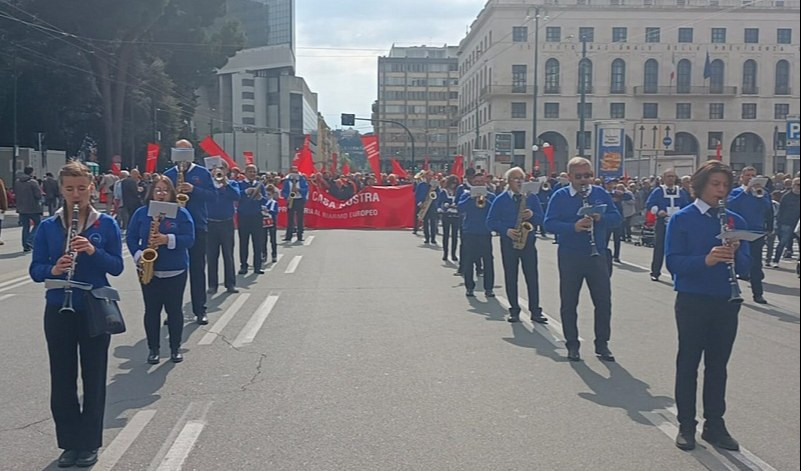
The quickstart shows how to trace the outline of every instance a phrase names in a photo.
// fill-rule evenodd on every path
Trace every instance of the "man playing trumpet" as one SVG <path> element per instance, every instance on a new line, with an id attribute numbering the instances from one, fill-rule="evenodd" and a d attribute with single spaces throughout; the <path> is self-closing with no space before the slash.
<path id="1" fill-rule="evenodd" d="M 239 202 L 238 211 L 239 239 L 240 265 L 239 274 L 248 274 L 248 245 L 252 240 L 253 250 L 253 268 L 255 274 L 263 274 L 262 268 L 262 248 L 264 244 L 263 240 L 262 215 L 261 208 L 263 203 L 267 198 L 264 184 L 258 180 L 258 170 L 255 165 L 251 164 L 245 167 L 245 180 L 239 183 L 241 197 Z"/>
<path id="2" fill-rule="evenodd" d="M 227 163 L 219 158 L 219 166 L 213 167 L 214 191 L 214 198 L 208 204 L 208 239 L 207 252 L 208 274 L 208 293 L 213 294 L 217 292 L 219 284 L 218 264 L 220 253 L 222 253 L 223 267 L 223 283 L 228 293 L 236 293 L 236 275 L 234 263 L 234 222 L 235 204 L 240 200 L 240 191 L 238 183 L 227 178 L 228 168 Z"/>

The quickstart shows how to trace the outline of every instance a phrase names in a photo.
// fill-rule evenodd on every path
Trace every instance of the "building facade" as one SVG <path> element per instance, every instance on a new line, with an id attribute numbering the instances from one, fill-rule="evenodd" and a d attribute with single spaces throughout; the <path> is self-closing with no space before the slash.
<path id="1" fill-rule="evenodd" d="M 456 151 L 458 114 L 458 81 L 457 46 L 446 46 L 440 47 L 416 46 L 408 47 L 392 47 L 388 55 L 378 58 L 378 100 L 374 105 L 374 118 L 399 122 L 404 124 L 414 136 L 414 153 L 417 167 L 421 168 L 426 155 L 434 168 L 443 168 L 452 161 L 452 156 Z M 394 124 L 378 122 L 373 129 L 379 137 L 380 153 L 384 159 L 394 158 L 410 169 L 412 165 L 412 146 L 406 131 L 401 127 Z"/>
<path id="2" fill-rule="evenodd" d="M 664 168 L 689 159 L 694 165 L 716 156 L 719 143 L 723 160 L 738 169 L 751 164 L 764 173 L 790 170 L 784 155 L 785 117 L 799 114 L 799 0 L 698 0 L 548 0 L 544 3 L 518 0 L 489 0 L 459 46 L 460 99 L 459 152 L 469 156 L 476 150 L 492 149 L 495 133 L 513 133 L 514 157 L 510 163 L 532 168 L 532 161 L 545 161 L 541 152 L 532 152 L 532 145 L 546 142 L 554 146 L 557 171 L 564 171 L 568 158 L 579 153 L 580 112 L 585 116 L 584 155 L 591 156 L 594 149 L 593 121 L 618 119 L 625 124 L 627 145 L 626 170 L 631 175 L 659 173 Z M 672 133 L 668 146 L 663 144 L 665 127 Z M 648 130 L 659 128 L 659 140 Z M 537 91 L 535 116 L 533 110 L 535 86 Z M 580 106 L 582 88 L 586 105 Z M 535 81 L 535 48 L 538 74 Z M 536 127 L 537 143 L 532 139 Z"/>

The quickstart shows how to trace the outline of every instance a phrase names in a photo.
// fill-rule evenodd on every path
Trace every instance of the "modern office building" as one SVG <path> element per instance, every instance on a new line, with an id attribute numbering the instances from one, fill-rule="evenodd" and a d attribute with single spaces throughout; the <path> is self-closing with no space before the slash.
<path id="1" fill-rule="evenodd" d="M 784 148 L 785 117 L 799 114 L 799 0 L 547 0 L 543 2 L 516 0 L 488 0 L 459 46 L 460 103 L 458 151 L 468 156 L 475 150 L 492 149 L 495 133 L 513 133 L 514 155 L 512 162 L 531 168 L 533 158 L 545 160 L 539 151 L 532 157 L 533 133 L 536 125 L 538 144 L 546 142 L 554 146 L 558 172 L 564 170 L 568 157 L 579 154 L 580 113 L 585 117 L 585 154 L 591 156 L 594 149 L 593 121 L 598 120 L 621 120 L 626 128 L 627 170 L 631 175 L 657 173 L 666 166 L 684 162 L 697 163 L 715 156 L 719 142 L 723 159 L 737 168 L 752 164 L 765 174 L 788 169 Z M 663 144 L 666 126 L 672 133 L 669 147 Z M 580 104 L 582 87 L 586 98 L 583 109 Z"/>

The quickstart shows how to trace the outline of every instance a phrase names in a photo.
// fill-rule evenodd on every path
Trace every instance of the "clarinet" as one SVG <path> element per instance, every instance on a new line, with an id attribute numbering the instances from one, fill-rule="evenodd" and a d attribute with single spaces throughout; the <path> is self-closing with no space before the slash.
<path id="1" fill-rule="evenodd" d="M 589 232 L 590 239 L 591 253 L 590 255 L 594 257 L 600 255 L 597 249 L 594 230 L 594 219 L 590 216 L 589 216 L 592 220 Z M 589 199 L 592 189 L 592 185 L 582 185 L 581 192 L 583 207 L 590 207 Z"/>
<path id="2" fill-rule="evenodd" d="M 78 235 L 79 214 L 80 208 L 78 203 L 74 203 L 72 211 L 72 216 L 70 229 L 66 243 L 66 247 L 71 258 L 71 263 L 66 275 L 67 286 L 64 289 L 64 299 L 63 304 L 59 312 L 62 313 L 76 313 L 73 307 L 72 298 L 73 290 L 71 284 L 74 275 L 78 253 L 76 250 L 71 249 L 70 245 L 72 240 Z"/>
<path id="3" fill-rule="evenodd" d="M 728 301 L 729 303 L 738 304 L 744 303 L 741 294 L 741 290 L 736 276 L 734 262 L 727 263 L 730 288 L 730 297 Z M 729 231 L 728 218 L 726 211 L 725 200 L 720 199 L 718 203 L 718 214 L 721 230 L 721 237 L 723 244 L 729 245 L 728 240 L 724 236 L 727 231 Z"/>

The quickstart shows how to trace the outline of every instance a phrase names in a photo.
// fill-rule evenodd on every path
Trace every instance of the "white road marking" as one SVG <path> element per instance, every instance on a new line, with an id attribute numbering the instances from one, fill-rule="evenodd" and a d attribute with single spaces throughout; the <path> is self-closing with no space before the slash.
<path id="1" fill-rule="evenodd" d="M 4 287 L 5 286 L 20 282 L 25 280 L 29 280 L 29 276 L 25 275 L 17 278 L 0 282 L 0 288 Z"/>
<path id="2" fill-rule="evenodd" d="M 278 300 L 279 296 L 277 295 L 269 295 L 254 313 L 235 339 L 232 345 L 236 348 L 240 347 L 245 344 L 252 342 Z"/>
<path id="3" fill-rule="evenodd" d="M 275 266 L 280 262 L 283 257 L 283 254 L 278 254 L 275 262 L 270 264 L 268 267 L 263 270 L 267 271 L 272 271 Z"/>
<path id="4" fill-rule="evenodd" d="M 0 288 L 0 292 L 7 291 L 20 287 L 33 282 L 33 280 L 29 279 L 25 280 L 27 281 L 22 281 L 15 284 L 5 286 L 5 287 Z"/>
<path id="5" fill-rule="evenodd" d="M 285 273 L 289 274 L 294 273 L 298 266 L 303 256 L 299 255 L 294 257 L 293 258 L 288 265 L 285 271 Z"/>
<path id="6" fill-rule="evenodd" d="M 157 412 L 153 409 L 138 411 L 108 446 L 104 450 L 100 456 L 98 462 L 94 465 L 93 470 L 111 470 L 117 463 Z"/>
<path id="7" fill-rule="evenodd" d="M 312 241 L 313 241 L 315 236 L 311 235 L 313 236 L 309 236 L 304 239 L 303 244 L 304 246 L 308 246 L 311 245 Z"/>
<path id="8" fill-rule="evenodd" d="M 187 422 L 183 429 L 173 443 L 173 444 L 158 467 L 156 471 L 177 471 L 181 470 L 183 465 L 199 436 L 205 426 L 205 422 L 198 420 L 192 420 Z"/>
<path id="9" fill-rule="evenodd" d="M 625 265 L 641 269 L 646 271 L 650 274 L 651 269 L 648 267 L 626 261 L 619 262 L 623 265 Z"/>
<path id="10" fill-rule="evenodd" d="M 247 300 L 251 294 L 243 293 L 238 295 L 236 299 L 220 318 L 215 323 L 198 343 L 198 345 L 209 345 L 216 339 L 218 335 L 227 325 L 230 321 L 237 313 L 242 306 Z"/>
<path id="11" fill-rule="evenodd" d="M 191 402 L 179 419 L 175 423 L 166 440 L 164 440 L 161 447 L 151 462 L 148 468 L 150 470 L 154 470 L 165 462 L 167 454 L 172 450 L 171 446 L 177 439 L 179 433 L 183 433 L 183 429 L 189 420 L 196 421 L 204 421 L 212 402 L 206 401 L 204 402 Z"/>
<path id="12" fill-rule="evenodd" d="M 14 296 L 14 294 L 7 294 L 5 295 L 0 295 L 0 301 L 3 301 L 10 298 Z"/>
<path id="13" fill-rule="evenodd" d="M 556 348 L 565 348 L 564 339 L 561 334 L 550 329 L 545 325 L 535 323 L 529 319 L 521 316 L 520 322 L 532 330 L 532 333 L 536 332 L 539 334 Z M 505 297 L 496 295 L 496 298 L 502 306 L 508 309 L 511 307 L 510 303 Z M 521 307 L 521 313 L 523 310 L 522 305 Z"/>

